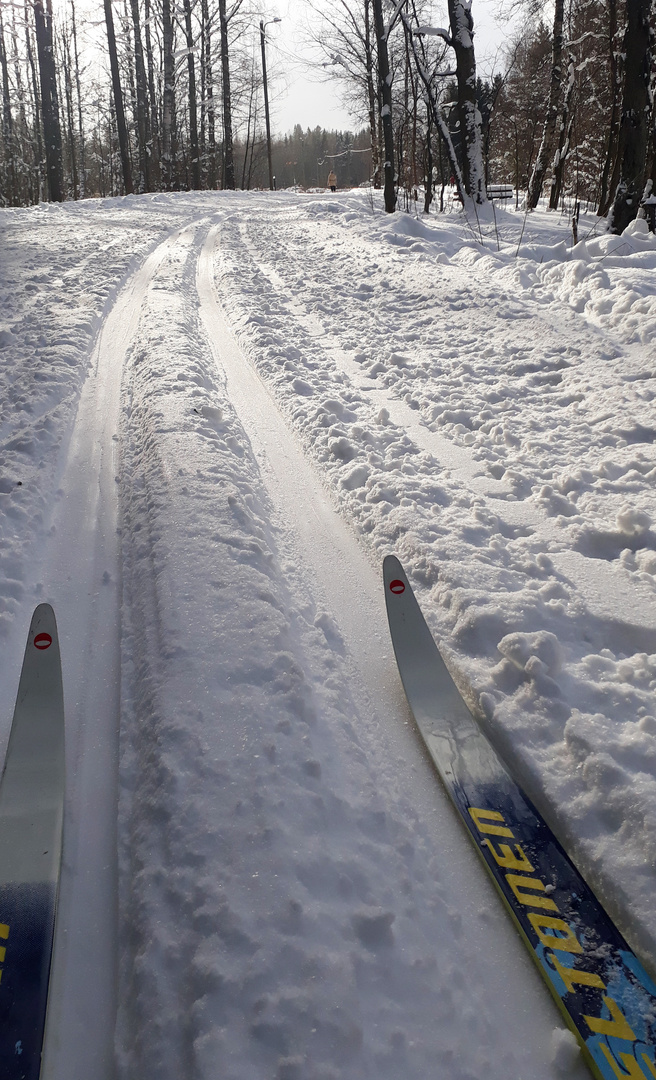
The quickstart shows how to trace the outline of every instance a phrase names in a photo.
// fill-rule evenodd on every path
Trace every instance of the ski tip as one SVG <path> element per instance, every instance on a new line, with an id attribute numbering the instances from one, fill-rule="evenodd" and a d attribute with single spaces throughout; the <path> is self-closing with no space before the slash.
<path id="1" fill-rule="evenodd" d="M 47 603 L 41 603 L 35 609 L 32 616 L 28 637 L 28 645 L 32 644 L 41 651 L 47 650 L 53 643 L 57 644 L 58 640 L 55 614 L 51 605 Z"/>
<path id="2" fill-rule="evenodd" d="M 390 593 L 394 595 L 402 595 L 409 586 L 408 580 L 400 560 L 394 555 L 390 554 L 385 557 L 383 561 L 383 573 L 386 595 Z"/>

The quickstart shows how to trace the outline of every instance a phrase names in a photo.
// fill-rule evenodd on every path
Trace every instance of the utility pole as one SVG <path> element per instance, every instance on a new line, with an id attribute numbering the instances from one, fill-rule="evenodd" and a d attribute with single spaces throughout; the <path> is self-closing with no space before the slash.
<path id="1" fill-rule="evenodd" d="M 263 84 L 267 148 L 269 179 L 270 190 L 274 190 L 273 178 L 271 140 L 267 77 L 266 65 L 265 32 L 265 27 L 271 23 L 277 23 L 281 21 L 280 17 L 276 17 L 268 22 L 260 21 L 260 33 L 262 62 Z"/>

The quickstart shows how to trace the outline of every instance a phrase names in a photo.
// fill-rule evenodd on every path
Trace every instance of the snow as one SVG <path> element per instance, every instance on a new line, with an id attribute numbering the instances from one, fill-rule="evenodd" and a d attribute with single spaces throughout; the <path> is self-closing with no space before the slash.
<path id="1" fill-rule="evenodd" d="M 387 551 L 399 554 L 456 678 L 483 726 L 653 975 L 656 970 L 656 542 L 655 237 L 638 221 L 617 238 L 583 214 L 573 249 L 567 217 L 484 209 L 480 218 L 386 214 L 363 193 L 279 193 L 164 194 L 0 212 L 3 234 L 0 315 L 0 619 L 3 740 L 7 738 L 29 616 L 41 599 L 54 603 L 60 628 L 66 697 L 68 790 L 63 874 L 44 1074 L 48 1077 L 252 1079 L 398 1078 L 463 1077 L 582 1078 L 587 1073 L 426 760 L 405 705 L 386 630 L 379 565 Z"/>

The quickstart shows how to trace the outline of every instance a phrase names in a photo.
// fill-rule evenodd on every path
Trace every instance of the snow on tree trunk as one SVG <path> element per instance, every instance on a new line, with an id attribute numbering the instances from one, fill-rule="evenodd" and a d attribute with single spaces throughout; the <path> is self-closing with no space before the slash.
<path id="1" fill-rule="evenodd" d="M 481 119 L 476 97 L 476 70 L 473 21 L 471 10 L 471 0 L 450 0 L 448 4 L 452 45 L 456 56 L 458 95 L 457 107 L 462 143 L 462 166 L 464 183 L 467 194 L 477 203 L 483 203 L 487 201 L 481 132 Z"/>
<path id="2" fill-rule="evenodd" d="M 652 40 L 650 25 L 651 0 L 627 0 L 627 25 L 624 39 L 625 71 L 619 138 L 618 159 L 620 163 L 619 181 L 609 216 L 609 228 L 611 232 L 620 234 L 631 221 L 636 218 L 645 185 L 647 166 L 647 152 L 651 106 L 650 79 Z"/>
<path id="3" fill-rule="evenodd" d="M 556 0 L 555 6 L 552 45 L 552 63 L 549 96 L 541 143 L 529 184 L 527 199 L 530 210 L 536 207 L 541 194 L 546 174 L 551 147 L 553 143 L 557 119 L 558 102 L 562 79 L 561 61 L 562 57 L 564 4 L 564 0 Z"/>

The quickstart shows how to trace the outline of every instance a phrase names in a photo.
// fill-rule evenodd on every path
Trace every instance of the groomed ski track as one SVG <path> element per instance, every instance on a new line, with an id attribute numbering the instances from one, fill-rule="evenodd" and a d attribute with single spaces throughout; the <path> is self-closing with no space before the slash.
<path id="1" fill-rule="evenodd" d="M 106 317 L 96 343 L 61 476 L 49 539 L 34 578 L 57 612 L 65 639 L 64 690 L 66 713 L 66 801 L 63 860 L 43 1070 L 44 1078 L 87 1076 L 108 1080 L 114 1076 L 114 1018 L 116 1010 L 116 861 L 117 747 L 120 680 L 120 571 L 118 537 L 117 444 L 123 362 L 138 325 L 141 304 L 162 259 L 179 240 L 179 230 L 157 247 L 127 282 Z"/>
<path id="2" fill-rule="evenodd" d="M 68 782 L 62 881 L 44 1079 L 115 1078 L 115 1018 L 118 1010 L 118 1075 L 123 1078 L 306 1077 L 302 1058 L 311 1053 L 313 1027 L 290 1051 L 283 1021 L 251 1022 L 261 1058 L 241 1065 L 236 1058 L 248 1024 L 225 1044 L 213 1040 L 213 1028 L 230 1010 L 217 988 L 220 949 L 229 951 L 231 975 L 241 955 L 244 967 L 255 937 L 245 927 L 224 929 L 212 956 L 198 957 L 223 917 L 221 903 L 211 904 L 213 866 L 225 858 L 222 820 L 213 820 L 205 801 L 214 779 L 210 768 L 194 808 L 199 835 L 211 823 L 214 851 L 203 868 L 207 916 L 196 920 L 186 903 L 193 888 L 172 901 L 164 877 L 173 839 L 158 849 L 152 837 L 171 829 L 155 789 L 162 784 L 183 817 L 191 804 L 167 769 L 174 770 L 193 680 L 168 707 L 157 693 L 168 666 L 210 662 L 203 650 L 217 618 L 202 615 L 206 598 L 186 595 L 180 550 L 162 551 L 164 524 L 185 517 L 185 505 L 171 502 L 177 491 L 188 497 L 183 471 L 203 473 L 202 499 L 222 498 L 223 477 L 207 475 L 213 453 L 228 451 L 243 460 L 249 483 L 229 504 L 256 508 L 260 556 L 278 590 L 271 604 L 283 617 L 290 652 L 316 694 L 304 772 L 313 799 L 328 799 L 331 779 L 344 771 L 354 792 L 339 799 L 345 832 L 398 833 L 397 849 L 403 849 L 402 823 L 410 821 L 420 840 L 408 857 L 408 881 L 398 881 L 398 866 L 379 869 L 389 893 L 354 904 L 355 946 L 372 960 L 359 985 L 376 988 L 358 1016 L 341 1075 L 349 1079 L 440 1076 L 448 1080 L 464 1078 L 551 1080 L 588 1076 L 559 1035 L 560 1019 L 476 860 L 412 728 L 389 644 L 379 570 L 345 524 L 274 396 L 240 347 L 214 289 L 214 262 L 221 241 L 209 215 L 161 243 L 127 283 L 103 324 L 67 454 L 48 544 L 33 572 L 44 598 L 71 615 L 63 620 Z M 379 389 L 376 404 L 437 458 L 451 446 L 448 466 L 480 493 L 482 484 L 469 456 L 416 422 L 416 411 Z M 329 997 L 342 993 L 355 1011 L 358 994 L 340 966 L 355 948 L 329 928 L 321 944 L 335 963 L 326 976 Z M 230 696 L 208 676 L 201 708 L 228 712 L 217 746 L 238 738 L 230 729 Z M 188 342 L 191 375 L 166 373 L 166 336 L 170 327 Z M 325 674 L 313 634 L 322 635 L 334 648 L 332 715 L 318 688 Z M 253 607 L 229 610 L 236 638 L 247 626 L 249 641 L 259 632 Z M 179 413 L 168 412 L 175 377 L 192 395 Z M 381 1033 L 378 1004 L 393 999 L 395 1025 Z M 288 925 L 318 917 L 309 904 L 301 916 L 291 904 Z M 163 1007 L 159 1022 L 147 1021 L 147 994 Z M 354 794 L 360 783 L 375 809 L 365 813 Z M 430 937 L 434 955 L 420 963 L 420 945 Z M 219 559 L 208 567 L 208 583 L 224 574 Z M 174 587 L 189 606 L 177 620 Z M 185 747 L 184 764 L 193 769 L 196 744 Z M 134 777 L 153 768 L 143 795 Z M 204 442 L 194 459 L 186 452 L 196 435 Z M 159 731 L 146 724 L 150 712 L 163 718 Z M 360 852 L 366 874 L 376 852 Z M 212 536 L 197 549 L 211 560 Z M 541 516 L 534 524 L 548 533 L 553 523 Z M 342 717 L 338 735 L 321 729 Z M 191 843 L 189 866 L 203 861 Z M 269 763 L 285 769 L 279 749 Z M 335 1041 L 349 1030 L 335 1021 Z M 173 731 L 172 718 L 180 705 L 180 726 Z M 402 918 L 404 888 L 412 898 Z M 314 951 L 308 930 L 305 961 Z M 355 867 L 356 843 L 347 861 Z M 116 858 L 120 851 L 121 896 Z M 228 521 L 222 505 L 216 520 Z"/>
<path id="3" fill-rule="evenodd" d="M 487 1060 L 487 1077 L 514 1075 L 540 1080 L 554 1077 L 552 1036 L 560 1021 L 486 881 L 415 737 L 396 672 L 386 627 L 380 576 L 342 522 L 270 394 L 239 349 L 215 296 L 212 278 L 216 231 L 202 228 L 176 234 L 159 247 L 125 287 L 101 330 L 92 372 L 85 386 L 61 487 L 50 550 L 40 575 L 52 603 L 80 612 L 75 624 L 62 627 L 66 640 L 67 741 L 69 784 L 59 925 L 52 985 L 52 1003 L 44 1077 L 53 1080 L 85 1075 L 100 1080 L 113 1078 L 118 944 L 116 933 L 116 776 L 106 771 L 105 762 L 118 760 L 120 583 L 121 571 L 118 545 L 117 434 L 120 428 L 120 387 L 124 361 L 137 336 L 143 300 L 158 287 L 157 272 L 165 260 L 198 252 L 198 291 L 202 317 L 219 371 L 226 372 L 228 396 L 255 452 L 271 502 L 285 555 L 290 588 L 302 605 L 311 601 L 330 618 L 357 713 L 356 726 L 374 776 L 379 769 L 382 784 L 415 818 L 442 868 L 438 883 L 439 960 L 429 979 L 436 1002 L 456 991 L 469 1002 L 465 1012 L 450 1016 L 448 1044 L 462 1048 L 462 1062 L 446 1049 L 439 1075 L 467 1076 L 467 1046 L 482 1040 L 473 1060 Z M 369 1075 L 369 1065 L 354 1063 L 347 1076 Z M 123 1074 L 135 1077 L 133 1056 L 128 1052 Z M 574 1065 L 569 1077 L 587 1075 Z M 183 1069 L 177 1077 L 199 1075 Z M 364 1024 L 377 1026 L 373 1014 Z"/>

